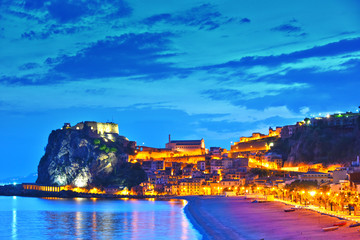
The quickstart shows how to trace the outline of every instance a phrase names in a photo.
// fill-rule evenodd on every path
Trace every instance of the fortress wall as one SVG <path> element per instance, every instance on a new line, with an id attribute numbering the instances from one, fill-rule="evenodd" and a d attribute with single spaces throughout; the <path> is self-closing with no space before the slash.
<path id="1" fill-rule="evenodd" d="M 255 151 L 268 150 L 267 146 L 265 141 L 261 141 L 255 142 L 257 141 L 252 141 L 250 142 L 245 142 L 239 143 L 236 145 L 231 146 L 231 151 L 234 152 L 247 152 L 247 151 L 251 152 Z"/>
<path id="2" fill-rule="evenodd" d="M 81 122 L 75 125 L 72 129 L 81 130 L 86 126 L 90 128 L 91 130 L 96 132 L 99 134 L 111 133 L 115 134 L 119 134 L 118 124 L 112 123 L 103 123 L 91 121 L 84 121 L 86 122 Z"/>
<path id="3" fill-rule="evenodd" d="M 114 133 L 119 134 L 118 124 L 112 123 L 96 123 L 97 132 L 100 134 L 109 133 Z"/>

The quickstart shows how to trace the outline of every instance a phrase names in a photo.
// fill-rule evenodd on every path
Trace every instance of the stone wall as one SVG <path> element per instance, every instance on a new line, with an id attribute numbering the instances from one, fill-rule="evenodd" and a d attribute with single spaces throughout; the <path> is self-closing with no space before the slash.
<path id="1" fill-rule="evenodd" d="M 84 121 L 86 122 L 81 122 L 75 125 L 72 129 L 81 130 L 85 127 L 85 126 L 90 128 L 91 130 L 96 132 L 101 135 L 105 134 L 106 133 L 110 133 L 119 134 L 118 124 L 112 123 L 103 123 L 91 121 Z"/>

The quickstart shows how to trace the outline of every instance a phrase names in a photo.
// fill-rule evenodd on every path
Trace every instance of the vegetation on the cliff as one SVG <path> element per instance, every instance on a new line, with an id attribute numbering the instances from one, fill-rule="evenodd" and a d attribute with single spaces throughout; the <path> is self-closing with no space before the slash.
<path id="1" fill-rule="evenodd" d="M 94 179 L 99 185 L 104 186 L 124 186 L 128 188 L 129 189 L 140 184 L 142 182 L 146 180 L 146 174 L 141 167 L 139 163 L 135 163 L 135 164 L 125 162 L 115 167 L 113 171 L 108 175 L 106 177 L 102 176 L 96 176 Z"/>

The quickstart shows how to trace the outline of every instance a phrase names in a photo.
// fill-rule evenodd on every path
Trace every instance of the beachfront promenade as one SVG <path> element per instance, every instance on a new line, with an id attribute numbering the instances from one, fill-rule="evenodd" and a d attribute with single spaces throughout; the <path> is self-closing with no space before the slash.
<path id="1" fill-rule="evenodd" d="M 334 217 L 305 209 L 301 209 L 288 213 L 283 210 L 290 207 L 279 201 L 259 203 L 253 203 L 243 197 L 220 197 L 202 196 L 200 197 L 191 196 L 183 198 L 189 201 L 185 209 L 186 214 L 200 232 L 204 234 L 204 239 L 277 239 L 324 239 L 328 240 L 333 239 L 360 239 L 360 233 L 357 228 L 349 228 L 350 222 L 345 226 L 339 228 L 338 230 L 330 232 L 324 232 L 322 228 L 331 226 L 340 219 Z"/>
<path id="2" fill-rule="evenodd" d="M 360 222 L 360 216 L 355 216 L 347 214 L 337 212 L 328 210 L 322 207 L 315 206 L 311 205 L 306 205 L 306 206 L 296 203 L 289 201 L 278 199 L 273 199 L 276 201 L 284 203 L 298 208 L 303 208 L 314 211 L 319 213 L 328 215 L 342 219 L 355 222 Z"/>

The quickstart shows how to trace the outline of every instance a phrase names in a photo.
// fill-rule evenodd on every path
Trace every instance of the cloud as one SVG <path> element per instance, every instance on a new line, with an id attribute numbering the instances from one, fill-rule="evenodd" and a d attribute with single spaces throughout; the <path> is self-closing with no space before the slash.
<path id="1" fill-rule="evenodd" d="M 299 61 L 307 58 L 318 57 L 330 57 L 342 54 L 352 53 L 355 52 L 360 51 L 360 38 L 355 38 L 351 39 L 346 39 L 320 46 L 316 46 L 305 50 L 297 51 L 287 54 L 264 56 L 250 56 L 244 57 L 239 60 L 230 61 L 222 64 L 207 66 L 201 68 L 209 70 L 219 68 L 237 68 L 242 67 L 244 68 L 254 66 L 267 66 L 271 67 L 278 66 L 285 63 L 291 63 Z"/>
<path id="2" fill-rule="evenodd" d="M 248 18 L 242 18 L 241 20 L 240 18 L 240 23 L 249 23 L 252 21 Z"/>
<path id="3" fill-rule="evenodd" d="M 300 108 L 300 112 L 305 115 L 306 114 L 310 111 L 310 108 L 305 106 Z"/>
<path id="4" fill-rule="evenodd" d="M 46 2 L 48 2 L 48 0 L 25 0 L 24 4 L 24 8 L 27 10 L 32 10 L 39 9 L 43 8 Z"/>
<path id="5" fill-rule="evenodd" d="M 217 11 L 213 5 L 209 4 L 204 4 L 192 8 L 186 11 L 181 12 L 172 14 L 166 13 L 154 15 L 143 20 L 144 25 L 152 26 L 156 24 L 163 23 L 174 25 L 183 25 L 197 28 L 200 30 L 213 30 L 218 28 L 222 25 L 237 21 L 235 18 L 233 18 L 224 16 L 221 12 Z M 249 23 L 250 19 L 246 18 L 242 18 L 237 22 L 244 23 Z"/>
<path id="6" fill-rule="evenodd" d="M 213 100 L 224 100 L 229 102 L 235 105 L 243 105 L 243 101 L 248 100 L 262 98 L 266 96 L 276 96 L 288 91 L 296 89 L 305 89 L 309 87 L 309 85 L 304 83 L 289 82 L 287 83 L 281 84 L 266 82 L 250 82 L 242 81 L 242 86 L 234 87 L 237 89 L 231 89 L 221 88 L 204 90 L 202 93 L 203 95 L 208 97 Z"/>
<path id="7" fill-rule="evenodd" d="M 110 4 L 113 9 L 113 12 L 110 8 L 111 16 L 119 18 L 125 17 L 131 14 L 132 10 L 127 3 L 121 0 L 111 1 L 98 1 L 94 0 L 82 2 L 78 1 L 70 0 L 59 0 L 55 1 L 51 1 L 48 7 L 48 11 L 51 16 L 59 22 L 63 23 L 76 21 L 85 16 L 91 15 L 99 11 L 103 10 L 102 6 Z"/>
<path id="8" fill-rule="evenodd" d="M 97 95 L 104 95 L 106 93 L 107 89 L 105 88 L 99 88 L 97 89 L 86 89 L 85 92 L 86 94 Z"/>
<path id="9" fill-rule="evenodd" d="M 40 31 L 36 32 L 32 30 L 28 32 L 24 32 L 21 36 L 21 38 L 28 39 L 28 40 L 39 39 L 46 39 L 50 37 L 50 36 L 62 34 L 60 35 L 72 35 L 76 33 L 90 29 L 89 27 L 81 26 L 75 26 L 67 27 L 61 24 L 53 24 L 51 25 L 46 27 Z"/>
<path id="10" fill-rule="evenodd" d="M 135 80 L 150 81 L 167 77 L 171 74 L 184 74 L 187 70 L 178 69 L 173 67 L 171 62 L 165 62 L 168 58 L 175 55 L 172 51 L 172 41 L 170 40 L 173 34 L 167 33 L 144 33 L 140 34 L 126 34 L 119 36 L 109 37 L 90 44 L 73 55 L 63 55 L 52 58 L 47 58 L 42 64 L 43 71 L 33 72 L 22 72 L 18 75 L 4 75 L 0 77 L 0 82 L 8 84 L 38 85 L 51 84 L 68 81 L 90 80 L 95 78 L 118 77 L 130 77 Z M 26 70 L 33 69 L 39 65 L 26 63 L 19 66 L 20 70 Z"/>
<path id="11" fill-rule="evenodd" d="M 2 27 L 0 29 L 0 38 L 4 38 L 4 33 L 5 29 L 6 28 Z M 0 18 L 1 20 L 1 16 Z"/>
<path id="12" fill-rule="evenodd" d="M 279 26 L 278 26 L 271 29 L 273 31 L 277 31 L 289 33 L 299 32 L 302 31 L 301 27 L 299 27 L 289 24 L 284 24 Z"/>
<path id="13" fill-rule="evenodd" d="M 271 31 L 276 32 L 281 32 L 286 34 L 286 36 L 304 37 L 307 35 L 299 25 L 297 20 L 296 19 L 292 19 L 287 23 L 279 25 L 270 29 Z"/>
<path id="14" fill-rule="evenodd" d="M 171 48 L 170 33 L 144 33 L 140 34 L 127 34 L 116 37 L 108 37 L 104 40 L 99 41 L 82 50 L 73 56 L 63 56 L 56 59 L 49 60 L 56 63 L 54 69 L 56 72 L 69 75 L 73 78 L 89 78 L 121 76 L 152 75 L 160 74 L 166 72 L 173 71 L 171 64 L 164 61 L 166 58 L 174 55 L 174 53 L 170 52 Z"/>
<path id="15" fill-rule="evenodd" d="M 19 76 L 0 76 L 0 83 L 2 83 L 6 85 L 19 85 L 17 86 L 24 85 L 50 85 L 65 81 L 65 77 L 55 73 L 49 73 L 44 75 L 40 74 L 26 74 L 22 76 L 18 77 Z"/>
<path id="16" fill-rule="evenodd" d="M 37 63 L 29 62 L 31 63 L 27 63 L 19 67 L 19 70 L 26 70 L 33 69 L 39 67 L 39 64 Z"/>
<path id="17" fill-rule="evenodd" d="M 332 112 L 337 109 L 343 109 L 347 112 L 357 100 L 357 91 L 360 87 L 360 83 L 357 77 L 360 73 L 360 61 L 348 61 L 352 63 L 344 70 L 339 70 L 335 69 L 326 71 L 319 71 L 315 68 L 310 68 L 293 69 L 288 71 L 284 74 L 274 74 L 266 77 L 266 82 L 278 82 L 280 78 L 284 82 L 301 82 L 306 84 L 307 88 L 296 88 L 283 91 L 278 95 L 265 95 L 261 97 L 253 99 L 246 99 L 244 98 L 233 104 L 244 105 L 250 108 L 261 109 L 266 107 L 277 106 L 286 103 L 290 110 L 304 114 L 305 109 L 300 109 L 305 106 L 309 108 L 309 113 L 314 114 L 326 112 Z"/>
<path id="18" fill-rule="evenodd" d="M 25 0 L 22 5 L 16 4 L 9 4 L 9 6 L 21 6 L 21 8 L 16 7 L 17 11 L 9 10 L 7 11 L 20 17 L 35 18 L 40 16 L 39 22 L 44 23 L 54 19 L 57 23 L 65 24 L 63 23 L 75 23 L 87 17 L 101 17 L 104 19 L 117 19 L 130 16 L 132 12 L 132 8 L 123 0 L 89 0 L 85 1 L 69 0 Z"/>

